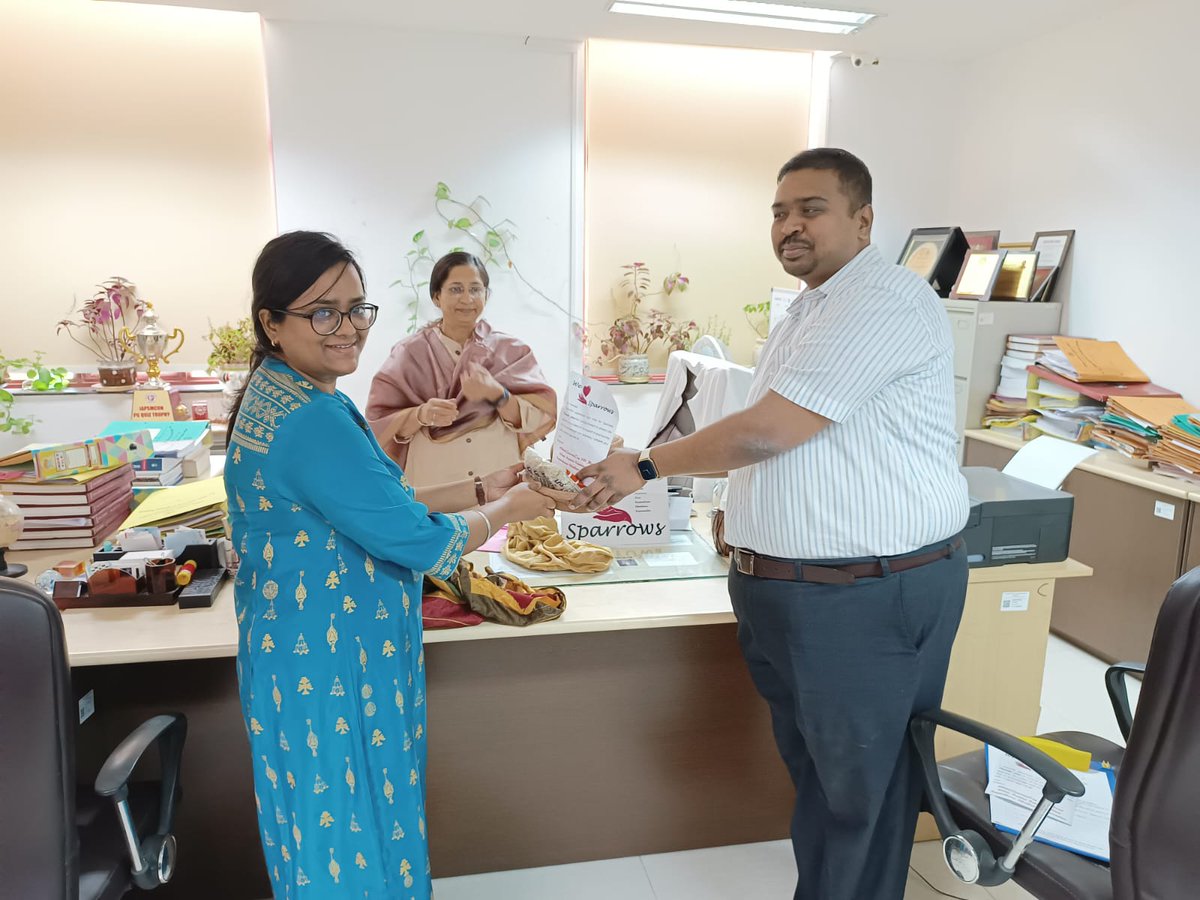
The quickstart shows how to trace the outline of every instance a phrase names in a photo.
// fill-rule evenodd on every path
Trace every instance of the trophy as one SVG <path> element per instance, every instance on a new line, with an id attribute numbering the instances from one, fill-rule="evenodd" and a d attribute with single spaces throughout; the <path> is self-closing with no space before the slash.
<path id="1" fill-rule="evenodd" d="M 159 319 L 151 304 L 147 304 L 147 308 L 133 334 L 123 327 L 120 337 L 122 344 L 136 359 L 138 363 L 146 365 L 147 381 L 135 389 L 132 407 L 131 420 L 169 420 L 187 417 L 179 412 L 179 393 L 160 378 L 160 361 L 165 363 L 182 348 L 185 338 L 184 333 L 178 327 L 168 334 L 160 325 Z M 168 345 L 178 338 L 178 344 L 171 350 L 167 349 Z"/>
<path id="2" fill-rule="evenodd" d="M 185 338 L 184 333 L 178 327 L 168 334 L 160 326 L 158 316 L 149 302 L 147 308 L 133 334 L 123 327 L 120 337 L 122 344 L 137 360 L 139 364 L 145 364 L 147 368 L 147 380 L 144 387 L 165 389 L 169 386 L 160 379 L 160 360 L 165 363 L 182 348 Z M 167 351 L 166 346 L 177 338 L 179 342 L 173 350 Z"/>

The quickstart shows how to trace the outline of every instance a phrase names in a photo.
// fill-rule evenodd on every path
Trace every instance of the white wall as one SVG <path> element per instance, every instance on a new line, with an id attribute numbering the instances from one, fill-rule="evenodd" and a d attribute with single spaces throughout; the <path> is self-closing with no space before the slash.
<path id="1" fill-rule="evenodd" d="M 947 183 L 954 152 L 947 138 L 949 123 L 959 108 L 961 69 L 949 64 L 884 60 L 880 66 L 854 69 L 844 57 L 833 62 L 830 81 L 830 108 L 826 144 L 848 150 L 863 160 L 873 175 L 875 222 L 873 240 L 887 259 L 897 259 L 912 228 L 959 224 Z"/>
<path id="2" fill-rule="evenodd" d="M 994 104 L 968 104 L 959 133 L 957 177 L 953 188 L 964 220 L 989 218 L 1005 234 L 1027 238 L 1038 229 L 1076 228 L 1072 267 L 1064 295 L 1069 333 L 1118 341 L 1152 378 L 1200 404 L 1200 368 L 1195 361 L 1195 341 L 1200 332 L 1200 304 L 1192 239 L 1200 184 L 1195 148 L 1200 144 L 1195 36 L 1200 30 L 1200 5 L 1182 0 L 1147 0 L 1131 3 L 1062 32 L 1040 37 L 1011 54 L 979 63 L 966 77 L 981 97 L 1014 99 L 1002 121 Z"/>
<path id="3" fill-rule="evenodd" d="M 1066 332 L 1119 341 L 1152 378 L 1200 404 L 1200 366 L 1195 365 L 1194 337 L 1200 333 L 1200 307 L 1190 238 L 1195 229 L 1194 208 L 1200 193 L 1200 169 L 1195 160 L 1200 131 L 1195 114 L 1200 77 L 1195 67 L 1194 35 L 1200 31 L 1200 5 L 1174 0 L 1149 0 L 1125 5 L 1065 29 L 1041 35 L 1002 55 L 954 67 L 883 61 L 878 70 L 854 71 L 840 63 L 834 71 L 829 142 L 861 154 L 876 178 L 877 240 L 887 256 L 896 256 L 910 227 L 956 223 L 968 228 L 1000 228 L 1003 240 L 1028 240 L 1036 230 L 1077 229 L 1072 261 L 1055 297 L 1066 302 Z"/>
<path id="4" fill-rule="evenodd" d="M 498 218 L 512 219 L 519 237 L 512 254 L 528 280 L 566 307 L 572 302 L 573 264 L 572 164 L 578 144 L 574 47 L 527 45 L 516 39 L 430 34 L 376 28 L 268 21 L 264 27 L 280 231 L 308 228 L 333 232 L 357 252 L 365 271 L 368 296 L 382 308 L 358 372 L 339 385 L 364 406 L 370 381 L 393 344 L 405 334 L 407 315 L 400 289 L 387 286 L 405 273 L 404 256 L 416 231 L 427 228 L 435 257 L 464 241 L 443 229 L 433 207 L 435 185 L 442 180 L 464 201 L 485 194 Z M 566 385 L 570 347 L 570 322 L 505 271 L 491 271 L 493 294 L 486 316 L 497 327 L 529 342 L 554 387 Z"/>

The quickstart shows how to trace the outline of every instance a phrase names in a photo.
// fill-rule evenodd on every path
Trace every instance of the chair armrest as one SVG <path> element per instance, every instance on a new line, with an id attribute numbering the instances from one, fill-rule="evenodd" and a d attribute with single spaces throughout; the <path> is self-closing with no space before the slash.
<path id="1" fill-rule="evenodd" d="M 981 854 L 977 883 L 987 886 L 999 885 L 1010 877 L 1021 855 L 1028 846 L 1052 807 L 1066 796 L 1083 796 L 1085 788 L 1078 777 L 1042 751 L 1020 739 L 990 726 L 941 709 L 931 709 L 918 714 L 910 721 L 910 734 L 921 768 L 928 804 L 944 839 L 959 833 L 979 850 L 986 848 L 981 837 L 969 838 L 974 832 L 963 832 L 955 822 L 940 781 L 934 747 L 934 734 L 938 725 L 979 740 L 1013 756 L 1046 780 L 1041 801 L 1017 836 L 1012 841 L 1002 858 Z"/>
<path id="2" fill-rule="evenodd" d="M 117 806 L 136 869 L 141 862 L 139 850 L 140 840 L 133 830 L 128 808 L 128 783 L 137 764 L 151 744 L 158 742 L 161 774 L 161 793 L 157 834 L 164 835 L 171 831 L 179 788 L 182 753 L 187 729 L 187 718 L 181 714 L 167 714 L 156 716 L 144 722 L 128 735 L 106 760 L 96 779 L 95 790 L 99 796 L 112 798 Z"/>
<path id="3" fill-rule="evenodd" d="M 1105 672 L 1105 684 L 1122 737 L 1127 743 L 1132 728 L 1133 718 L 1125 675 L 1131 673 L 1145 673 L 1145 664 L 1126 662 L 1119 662 L 1110 666 Z"/>

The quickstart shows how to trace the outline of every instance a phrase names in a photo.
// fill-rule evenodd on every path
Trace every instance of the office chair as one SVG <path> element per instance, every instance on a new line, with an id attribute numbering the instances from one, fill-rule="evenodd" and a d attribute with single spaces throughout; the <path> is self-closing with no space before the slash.
<path id="1" fill-rule="evenodd" d="M 174 868 L 175 844 L 171 829 L 179 793 L 180 764 L 187 722 L 182 715 L 157 715 L 136 728 L 107 758 L 92 788 L 75 785 L 74 730 L 76 718 L 60 614 L 54 604 L 31 585 L 0 577 L 0 883 L 1 900 L 116 900 L 135 886 L 150 889 L 168 881 Z M 129 783 L 134 769 L 144 752 L 158 743 L 162 781 Z"/>
<path id="2" fill-rule="evenodd" d="M 1033 747 L 985 725 L 939 710 L 919 714 L 909 725 L 925 776 L 926 800 L 944 838 L 943 846 L 950 869 L 962 880 L 991 886 L 1011 879 L 1040 900 L 1179 900 L 1200 896 L 1200 858 L 1196 835 L 1200 833 L 1200 696 L 1200 566 L 1175 581 L 1159 612 L 1147 664 L 1119 663 L 1107 669 L 1105 681 L 1126 749 L 1088 733 L 1062 732 L 1043 736 L 1092 753 L 1093 758 L 1118 767 L 1109 836 L 1111 861 L 1109 865 L 1042 843 L 1029 843 L 1054 802 L 1082 793 L 1082 785 L 1070 772 Z M 1001 834 L 991 823 L 989 801 L 985 795 L 986 767 L 982 749 L 936 765 L 932 735 L 939 724 L 1012 753 L 1048 780 L 1042 801 L 1016 839 Z M 1125 676 L 1140 671 L 1145 675 L 1135 718 L 1131 715 Z"/>

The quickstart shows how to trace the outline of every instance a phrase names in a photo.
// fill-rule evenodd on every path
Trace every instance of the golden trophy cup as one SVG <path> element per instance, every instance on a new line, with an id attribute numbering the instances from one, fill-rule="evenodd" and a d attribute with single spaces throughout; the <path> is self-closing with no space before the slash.
<path id="1" fill-rule="evenodd" d="M 134 393 L 131 416 L 132 420 L 171 420 L 177 417 L 180 404 L 177 390 L 172 389 L 160 376 L 160 363 L 166 363 L 182 348 L 185 338 L 183 331 L 177 327 L 168 334 L 161 326 L 158 315 L 151 304 L 147 304 L 147 309 L 133 334 L 123 328 L 120 336 L 122 344 L 136 359 L 138 363 L 146 366 L 147 381 L 137 387 Z M 173 349 L 166 349 L 175 340 L 179 340 Z"/>

